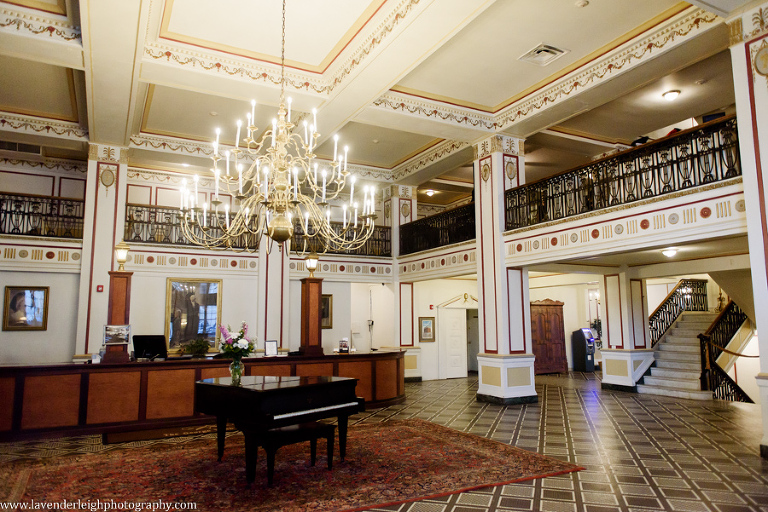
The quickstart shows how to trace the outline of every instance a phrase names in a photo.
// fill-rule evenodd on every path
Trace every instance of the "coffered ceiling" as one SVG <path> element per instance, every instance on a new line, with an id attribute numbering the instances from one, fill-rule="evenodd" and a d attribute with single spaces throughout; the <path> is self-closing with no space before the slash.
<path id="1" fill-rule="evenodd" d="M 349 147 L 350 167 L 364 178 L 385 184 L 402 183 L 418 186 L 420 202 L 449 206 L 472 195 L 472 144 L 499 132 L 525 139 L 527 182 L 575 167 L 646 134 L 655 133 L 709 113 L 733 109 L 734 99 L 726 25 L 722 17 L 744 4 L 727 0 L 689 3 L 672 0 L 536 0 L 287 0 L 285 39 L 285 95 L 291 97 L 294 120 L 310 119 L 315 108 L 322 142 L 317 152 L 321 159 L 332 156 L 334 133 Z M 254 98 L 257 134 L 262 134 L 276 114 L 281 88 L 281 3 L 277 0 L 18 0 L 0 3 L 0 140 L 42 146 L 38 158 L 86 159 L 89 141 L 129 148 L 129 166 L 208 173 L 214 128 L 222 128 L 222 144 L 234 144 L 236 119 L 244 120 Z M 542 43 L 565 52 L 545 67 L 518 58 Z M 661 92 L 678 88 L 682 94 L 674 104 L 661 100 Z M 420 192 L 428 188 L 437 192 L 430 197 Z"/>

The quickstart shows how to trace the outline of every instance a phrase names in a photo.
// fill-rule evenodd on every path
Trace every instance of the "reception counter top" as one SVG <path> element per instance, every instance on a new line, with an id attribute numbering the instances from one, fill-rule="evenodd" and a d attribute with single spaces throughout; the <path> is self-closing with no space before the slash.
<path id="1" fill-rule="evenodd" d="M 182 358 L 162 361 L 101 364 L 66 363 L 29 366 L 0 366 L 0 441 L 31 438 L 62 434 L 70 435 L 121 432 L 212 423 L 213 418 L 194 414 L 194 382 L 202 379 L 229 376 L 230 359 L 218 358 L 194 359 Z M 335 354 L 315 357 L 297 356 L 254 357 L 244 359 L 246 375 L 293 376 L 339 376 L 358 378 L 356 394 L 365 399 L 367 408 L 376 408 L 401 402 L 405 399 L 403 351 L 377 351 L 368 353 Z"/>

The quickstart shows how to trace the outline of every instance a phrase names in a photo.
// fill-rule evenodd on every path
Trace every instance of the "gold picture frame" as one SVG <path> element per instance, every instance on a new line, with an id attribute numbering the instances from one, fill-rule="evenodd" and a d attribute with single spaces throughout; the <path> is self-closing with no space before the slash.
<path id="1" fill-rule="evenodd" d="M 48 302 L 49 298 L 49 287 L 15 286 L 6 286 L 3 313 L 3 331 L 47 331 Z"/>
<path id="2" fill-rule="evenodd" d="M 218 347 L 219 331 L 221 320 L 222 280 L 212 279 L 177 278 L 167 278 L 166 293 L 165 336 L 169 351 L 177 352 L 189 343 L 199 338 L 207 340 L 213 350 Z"/>
<path id="3" fill-rule="evenodd" d="M 435 317 L 419 317 L 419 342 L 435 342 Z"/>
<path id="4" fill-rule="evenodd" d="M 330 294 L 323 294 L 321 297 L 321 329 L 331 329 L 333 324 L 333 296 Z"/>

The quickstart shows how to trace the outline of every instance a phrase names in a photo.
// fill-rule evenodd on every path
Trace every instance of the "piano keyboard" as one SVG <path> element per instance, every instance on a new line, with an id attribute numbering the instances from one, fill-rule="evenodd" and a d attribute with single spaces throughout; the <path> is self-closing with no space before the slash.
<path id="1" fill-rule="evenodd" d="M 274 420 L 279 420 L 305 415 L 345 408 L 353 406 L 357 407 L 359 405 L 357 401 L 343 404 L 338 404 L 319 408 L 297 411 L 273 416 Z"/>

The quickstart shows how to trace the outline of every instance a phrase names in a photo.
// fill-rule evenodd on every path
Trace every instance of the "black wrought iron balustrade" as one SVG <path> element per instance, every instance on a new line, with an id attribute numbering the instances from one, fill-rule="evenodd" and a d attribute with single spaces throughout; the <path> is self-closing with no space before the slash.
<path id="1" fill-rule="evenodd" d="M 616 155 L 599 160 L 577 169 L 510 190 L 505 193 L 506 229 L 510 230 L 566 218 L 610 207 L 655 197 L 736 177 L 741 175 L 737 134 L 736 117 L 730 117 L 706 124 Z"/>
<path id="2" fill-rule="evenodd" d="M 649 317 L 649 328 L 652 347 L 656 344 L 675 321 L 684 311 L 708 311 L 706 280 L 681 280 Z"/>
<path id="3" fill-rule="evenodd" d="M 19 194 L 0 194 L 0 234 L 79 239 L 83 238 L 84 200 Z"/>
<path id="4" fill-rule="evenodd" d="M 176 208 L 167 208 L 144 205 L 134 205 L 128 204 L 126 210 L 125 241 L 132 243 L 151 243 L 190 246 L 197 246 L 184 237 L 180 222 L 182 213 Z M 391 236 L 389 227 L 376 226 L 370 239 L 361 247 L 352 251 L 340 252 L 344 254 L 375 256 L 391 256 Z M 248 234 L 240 237 L 231 247 L 236 250 L 248 247 L 253 249 L 258 247 L 258 241 L 254 235 Z M 207 220 L 208 234 L 212 237 L 219 237 L 222 233 L 221 229 L 213 226 L 221 225 L 213 218 L 218 214 L 207 211 Z M 303 250 L 303 233 L 301 225 L 297 222 L 295 226 L 293 243 L 294 249 Z M 342 224 L 331 222 L 338 235 L 342 230 Z M 198 225 L 193 229 L 201 229 Z M 316 249 L 322 252 L 322 247 Z"/>
<path id="5" fill-rule="evenodd" d="M 399 255 L 405 255 L 474 239 L 476 235 L 475 228 L 475 203 L 469 204 L 409 223 L 400 226 L 400 242 Z"/>
<path id="6" fill-rule="evenodd" d="M 327 254 L 339 254 L 371 256 L 391 257 L 391 228 L 387 226 L 375 226 L 370 238 L 361 246 L 355 249 L 349 250 L 328 250 Z M 294 223 L 294 233 L 292 241 L 292 250 L 310 252 L 314 251 L 320 253 L 324 251 L 320 239 L 316 237 L 308 238 L 305 246 L 304 231 L 303 225 L 298 221 Z M 345 238 L 350 241 L 354 239 L 355 233 L 355 229 L 348 229 L 345 231 L 342 223 L 338 222 L 331 222 L 330 224 L 337 236 Z"/>
<path id="7" fill-rule="evenodd" d="M 753 403 L 751 398 L 717 363 L 718 358 L 742 326 L 748 317 L 734 302 L 730 301 L 709 329 L 704 333 L 698 335 L 701 346 L 701 353 L 702 371 L 701 376 L 702 390 L 711 390 L 715 398 L 726 400 Z"/>

